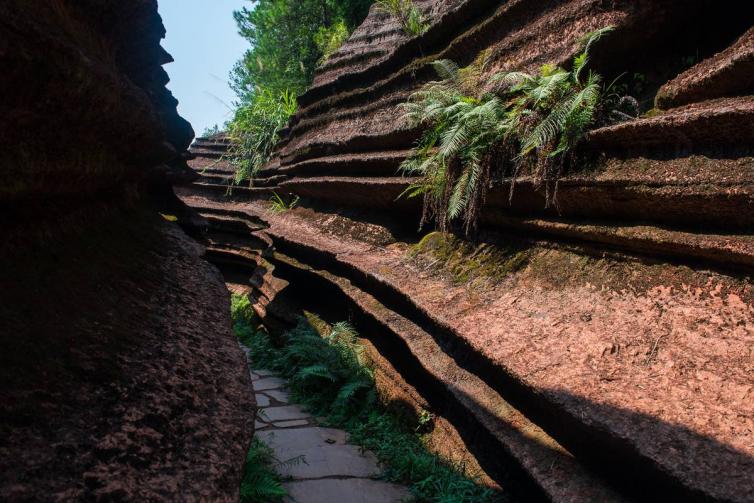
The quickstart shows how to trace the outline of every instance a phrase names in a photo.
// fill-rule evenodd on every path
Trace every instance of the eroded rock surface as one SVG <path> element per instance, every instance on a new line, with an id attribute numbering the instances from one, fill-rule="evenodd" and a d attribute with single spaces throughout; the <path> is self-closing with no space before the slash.
<path id="1" fill-rule="evenodd" d="M 238 222 L 262 222 L 251 234 L 270 238 L 263 272 L 324 293 L 362 324 L 377 352 L 420 397 L 408 401 L 422 403 L 459 434 L 459 451 L 471 452 L 481 468 L 505 490 L 516 487 L 526 500 L 583 501 L 751 501 L 754 497 L 754 381 L 751 363 L 754 340 L 754 298 L 750 276 L 754 262 L 751 209 L 754 198 L 749 57 L 754 8 L 746 3 L 672 0 L 627 2 L 577 1 L 557 2 L 464 0 L 421 4 L 431 15 L 432 27 L 421 37 L 405 38 L 374 10 L 329 66 L 322 67 L 261 178 L 272 182 L 226 198 L 224 186 L 207 180 L 179 191 L 182 199 L 206 216 L 219 215 Z M 646 117 L 593 131 L 582 151 L 593 163 L 574 167 L 560 181 L 557 206 L 546 208 L 542 187 L 523 176 L 510 202 L 510 180 L 494 180 L 482 212 L 480 240 L 492 247 L 504 263 L 482 289 L 460 281 L 434 257 L 416 258 L 417 201 L 394 200 L 412 182 L 395 171 L 420 134 L 401 121 L 400 103 L 433 75 L 426 62 L 447 57 L 465 66 L 487 49 L 487 73 L 503 70 L 533 70 L 545 63 L 568 64 L 585 32 L 608 25 L 617 29 L 593 48 L 592 66 L 609 81 L 624 72 L 642 84 L 634 87 Z M 273 215 L 265 202 L 271 191 L 303 197 L 296 209 Z M 277 306 L 288 291 L 280 283 L 259 296 L 259 305 Z M 226 257 L 253 249 L 234 245 L 222 250 Z M 229 227 L 212 227 L 207 242 Z M 250 239 L 235 227 L 236 243 Z M 326 310 L 327 301 L 303 299 Z M 207 165 L 199 149 L 195 167 Z M 264 263 L 254 257 L 252 271 Z"/>
<path id="2" fill-rule="evenodd" d="M 217 270 L 198 256 L 202 250 L 174 224 L 165 222 L 158 216 L 127 213 L 99 220 L 71 240 L 46 242 L 12 257 L 13 267 L 4 268 L 1 308 L 3 327 L 0 338 L 3 349 L 0 428 L 0 493 L 5 500 L 191 500 L 236 501 L 238 482 L 253 419 L 253 404 L 245 371 L 245 360 L 230 330 L 228 293 Z"/>
<path id="3" fill-rule="evenodd" d="M 203 221 L 176 198 L 170 184 L 188 183 L 198 176 L 186 166 L 186 149 L 194 138 L 191 126 L 176 113 L 177 102 L 165 87 L 168 77 L 162 65 L 172 60 L 159 43 L 165 32 L 154 0 L 13 0 L 0 3 L 0 63 L 5 75 L 0 81 L 0 201 L 3 236 L 0 252 L 0 501 L 128 500 L 133 501 L 235 501 L 253 425 L 254 404 L 244 358 L 231 331 L 228 293 L 216 268 L 202 258 L 205 250 L 187 237 L 179 225 L 193 232 Z"/>

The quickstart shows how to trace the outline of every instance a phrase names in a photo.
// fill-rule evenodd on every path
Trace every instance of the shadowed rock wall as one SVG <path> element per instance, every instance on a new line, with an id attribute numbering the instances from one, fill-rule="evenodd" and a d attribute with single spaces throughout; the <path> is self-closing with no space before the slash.
<path id="1" fill-rule="evenodd" d="M 176 111 L 177 102 L 165 87 L 169 77 L 161 66 L 172 59 L 159 45 L 165 34 L 155 0 L 10 0 L 0 4 L 0 116 L 0 204 L 3 235 L 0 246 L 0 498 L 5 501 L 140 500 L 192 500 L 237 501 L 241 471 L 252 428 L 254 406 L 245 359 L 230 329 L 228 293 L 216 268 L 202 259 L 205 250 L 187 237 L 178 224 L 190 230 L 197 221 L 173 193 L 171 184 L 191 181 L 197 176 L 186 167 L 186 150 L 193 138 L 192 128 Z"/>
<path id="2" fill-rule="evenodd" d="M 179 191 L 186 203 L 217 220 L 206 240 L 227 254 L 239 253 L 241 236 L 264 234 L 276 247 L 267 257 L 280 278 L 324 285 L 361 324 L 373 345 L 417 391 L 441 421 L 453 424 L 464 446 L 504 491 L 519 485 L 527 500 L 541 498 L 559 501 L 752 501 L 754 497 L 754 383 L 751 365 L 754 342 L 754 292 L 750 279 L 754 258 L 752 207 L 754 200 L 754 88 L 749 70 L 754 6 L 737 1 L 465 0 L 453 2 L 417 2 L 433 23 L 425 34 L 409 39 L 392 20 L 376 10 L 316 75 L 272 160 L 252 188 L 234 189 L 230 198 L 223 181 L 231 167 L 223 157 L 227 140 L 199 139 L 193 166 L 205 168 L 203 181 Z M 544 63 L 569 64 L 585 32 L 613 24 L 617 29 L 594 48 L 591 66 L 609 81 L 625 72 L 644 113 L 639 119 L 592 131 L 582 148 L 592 164 L 572 167 L 559 184 L 558 206 L 545 209 L 545 197 L 530 178 L 522 177 L 509 203 L 510 179 L 494 180 L 483 211 L 480 241 L 496 250 L 503 270 L 481 288 L 462 282 L 435 257 L 416 258 L 418 203 L 397 198 L 410 182 L 396 172 L 420 132 L 406 128 L 399 107 L 415 89 L 435 77 L 427 62 L 447 57 L 464 66 L 488 50 L 487 74 L 500 70 L 535 70 Z M 302 196 L 297 209 L 273 215 L 265 201 L 272 192 Z M 256 274 L 256 300 L 263 299 L 268 318 L 279 288 L 263 293 Z"/>

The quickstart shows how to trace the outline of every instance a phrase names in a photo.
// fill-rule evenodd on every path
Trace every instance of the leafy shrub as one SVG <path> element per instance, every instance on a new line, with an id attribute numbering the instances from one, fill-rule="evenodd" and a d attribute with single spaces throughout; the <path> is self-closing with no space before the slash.
<path id="1" fill-rule="evenodd" d="M 343 20 L 340 20 L 329 27 L 320 27 L 314 38 L 315 43 L 322 54 L 318 64 L 322 64 L 346 42 L 350 35 L 348 28 Z"/>
<path id="2" fill-rule="evenodd" d="M 269 161 L 271 153 L 279 138 L 279 132 L 296 110 L 296 97 L 311 84 L 314 70 L 326 52 L 332 52 L 367 15 L 372 0 L 258 0 L 234 13 L 239 32 L 249 43 L 250 47 L 234 67 L 230 76 L 230 84 L 238 97 L 234 117 L 229 126 L 231 137 L 238 143 L 229 156 L 236 167 L 235 183 L 250 180 Z"/>
<path id="3" fill-rule="evenodd" d="M 260 89 L 267 89 L 276 94 L 287 89 L 296 96 L 311 84 L 314 70 L 322 57 L 322 51 L 316 39 L 321 28 L 330 31 L 338 24 L 344 25 L 350 31 L 360 24 L 367 15 L 372 0 L 258 0 L 233 13 L 241 36 L 248 40 L 250 48 L 235 66 L 231 74 L 231 87 L 236 91 L 242 104 L 249 103 Z"/>
<path id="4" fill-rule="evenodd" d="M 234 120 L 230 123 L 230 135 L 233 141 L 229 155 L 235 167 L 235 183 L 239 184 L 243 181 L 248 180 L 250 184 L 258 172 L 269 160 L 272 152 L 279 139 L 279 132 L 286 124 L 289 118 L 295 113 L 297 105 L 295 96 L 287 90 L 277 94 L 267 90 L 260 90 L 248 104 L 243 105 L 237 109 Z"/>
<path id="5" fill-rule="evenodd" d="M 416 148 L 400 167 L 405 175 L 421 176 L 421 180 L 406 190 L 408 197 L 423 196 L 424 204 L 421 226 L 434 218 L 440 230 L 447 231 L 454 220 L 462 219 L 466 233 L 473 230 L 494 170 L 511 176 L 511 198 L 516 180 L 523 168 L 530 170 L 537 187 L 544 185 L 546 206 L 557 203 L 557 183 L 573 154 L 573 149 L 594 124 L 607 124 L 630 116 L 617 110 L 632 100 L 612 93 L 612 85 L 604 87 L 600 75 L 586 70 L 591 46 L 613 28 L 609 27 L 587 34 L 582 41 L 582 52 L 576 56 L 571 71 L 545 64 L 535 76 L 522 72 L 497 73 L 485 82 L 481 78 L 487 61 L 484 53 L 469 67 L 461 69 L 450 60 L 439 60 L 433 64 L 442 80 L 429 83 L 412 95 L 404 107 L 409 124 L 426 128 Z"/>
<path id="6" fill-rule="evenodd" d="M 249 324 L 253 321 L 255 314 L 251 305 L 250 299 L 247 295 L 233 294 L 231 297 L 231 313 L 233 324 L 243 322 Z"/>
<path id="7" fill-rule="evenodd" d="M 425 18 L 415 5 L 412 0 L 375 0 L 379 10 L 389 14 L 398 19 L 399 22 L 405 33 L 411 36 L 416 36 L 422 34 L 429 28 L 429 24 Z"/>
<path id="8" fill-rule="evenodd" d="M 207 138 L 217 135 L 223 131 L 220 128 L 216 123 L 214 126 L 206 127 L 203 131 L 200 137 Z"/>

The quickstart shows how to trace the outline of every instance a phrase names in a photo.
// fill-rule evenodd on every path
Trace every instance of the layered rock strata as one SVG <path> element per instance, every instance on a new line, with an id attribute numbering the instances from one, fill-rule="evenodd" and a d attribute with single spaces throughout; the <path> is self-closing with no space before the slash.
<path id="1" fill-rule="evenodd" d="M 274 275 L 295 283 L 309 281 L 360 321 L 372 344 L 441 420 L 453 426 L 464 448 L 505 492 L 558 501 L 751 501 L 754 496 L 754 387 L 752 363 L 754 299 L 750 276 L 754 261 L 751 210 L 754 194 L 754 159 L 752 155 L 752 86 L 746 68 L 754 7 L 741 2 L 617 1 L 582 0 L 562 2 L 466 0 L 423 4 L 433 23 L 423 36 L 386 35 L 393 28 L 374 10 L 329 66 L 323 66 L 277 148 L 276 157 L 259 176 L 269 182 L 228 200 L 222 191 L 181 190 L 182 199 L 201 212 L 263 223 L 274 246 Z M 545 63 L 568 64 L 585 32 L 608 25 L 617 29 L 594 48 L 592 66 L 609 81 L 626 71 L 646 116 L 591 132 L 582 149 L 589 166 L 573 166 L 560 182 L 557 206 L 546 208 L 544 192 L 530 178 L 519 179 L 510 202 L 510 179 L 494 180 L 481 215 L 480 240 L 491 245 L 502 264 L 482 288 L 460 281 L 436 259 L 419 260 L 415 253 L 419 207 L 415 201 L 395 198 L 412 182 L 396 172 L 420 132 L 406 128 L 399 105 L 433 75 L 427 62 L 446 57 L 465 65 L 487 50 L 487 74 L 501 70 L 532 70 Z M 265 202 L 271 192 L 302 196 L 297 208 L 283 213 L 270 213 Z"/>

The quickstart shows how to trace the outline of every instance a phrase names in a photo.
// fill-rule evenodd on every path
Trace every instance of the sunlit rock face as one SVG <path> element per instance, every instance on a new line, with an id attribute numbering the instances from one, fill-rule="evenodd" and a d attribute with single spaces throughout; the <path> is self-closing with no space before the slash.
<path id="1" fill-rule="evenodd" d="M 189 182 L 197 176 L 186 167 L 186 150 L 194 135 L 191 126 L 176 113 L 177 102 L 165 87 L 169 77 L 161 66 L 172 59 L 159 45 L 165 33 L 155 1 L 55 0 L 10 0 L 0 4 L 0 96 L 0 201 L 3 238 L 0 242 L 0 448 L 0 499 L 8 501 L 135 500 L 237 500 L 240 473 L 251 432 L 253 409 L 244 357 L 231 334 L 227 292 L 217 270 L 201 258 L 205 251 L 185 235 L 178 224 L 194 225 L 190 211 L 175 198 L 170 184 Z"/>
<path id="2" fill-rule="evenodd" d="M 754 497 L 754 385 L 751 365 L 754 342 L 754 290 L 749 276 L 754 265 L 754 156 L 754 84 L 750 70 L 754 8 L 748 3 L 674 0 L 602 1 L 467 0 L 451 2 L 416 1 L 432 25 L 422 36 L 409 37 L 392 17 L 375 9 L 347 43 L 320 68 L 259 182 L 231 194 L 209 176 L 224 177 L 232 167 L 216 161 L 228 141 L 210 138 L 197 144 L 195 168 L 211 166 L 203 181 L 180 190 L 181 199 L 215 221 L 209 243 L 227 256 L 244 252 L 243 236 L 262 233 L 273 242 L 275 275 L 290 282 L 305 280 L 334 296 L 372 330 L 374 345 L 384 358 L 443 424 L 452 426 L 446 445 L 469 452 L 487 474 L 505 488 L 520 485 L 522 493 L 562 501 L 751 501 Z M 585 33 L 611 24 L 616 30 L 594 47 L 590 66 L 609 82 L 621 75 L 642 108 L 640 118 L 592 131 L 580 148 L 590 164 L 570 167 L 559 182 L 557 204 L 546 208 L 544 190 L 527 175 L 518 180 L 511 200 L 510 179 L 493 179 L 480 216 L 480 238 L 502 262 L 491 279 L 471 284 L 458 278 L 472 278 L 488 248 L 450 262 L 447 245 L 435 243 L 417 256 L 419 202 L 399 197 L 410 182 L 397 172 L 421 132 L 407 127 L 400 105 L 423 84 L 437 77 L 427 63 L 444 57 L 466 66 L 487 50 L 483 77 L 501 70 L 535 71 L 543 64 L 569 65 Z M 270 213 L 266 200 L 274 193 L 301 196 L 296 209 Z M 263 315 L 279 290 L 262 295 L 260 285 L 252 285 Z M 228 221 L 235 221 L 235 241 L 227 238 Z"/>

